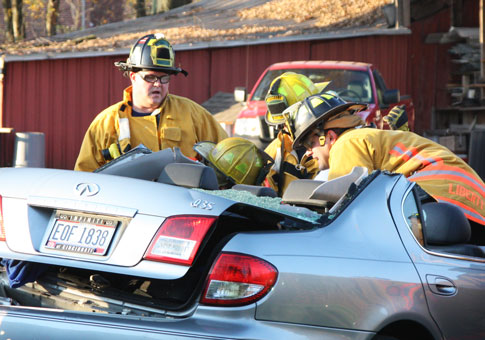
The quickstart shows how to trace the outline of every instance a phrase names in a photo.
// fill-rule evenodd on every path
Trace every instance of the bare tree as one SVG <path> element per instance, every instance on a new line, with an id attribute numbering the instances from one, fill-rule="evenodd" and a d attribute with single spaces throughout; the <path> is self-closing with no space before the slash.
<path id="1" fill-rule="evenodd" d="M 136 0 L 135 6 L 136 16 L 137 18 L 146 16 L 145 0 Z"/>
<path id="2" fill-rule="evenodd" d="M 69 6 L 73 23 L 74 29 L 77 30 L 81 28 L 81 19 L 82 15 L 81 11 L 81 7 L 78 0 L 66 0 L 66 2 Z"/>
<path id="3" fill-rule="evenodd" d="M 83 18 L 82 5 L 81 0 L 65 0 L 65 1 L 69 6 L 73 23 L 74 30 L 79 30 L 83 27 L 82 18 Z M 86 14 L 85 15 L 93 9 L 91 8 L 87 9 L 86 10 L 84 14 Z"/>
<path id="4" fill-rule="evenodd" d="M 5 33 L 5 37 L 8 42 L 18 41 L 25 38 L 25 26 L 23 20 L 23 16 L 22 12 L 23 2 L 22 0 L 2 0 L 2 3 L 4 11 Z"/>
<path id="5" fill-rule="evenodd" d="M 7 42 L 12 42 L 14 41 L 13 28 L 12 17 L 11 0 L 2 0 L 2 3 L 4 15 L 5 34 L 5 38 Z"/>
<path id="6" fill-rule="evenodd" d="M 46 32 L 48 36 L 52 36 L 56 34 L 56 29 L 58 16 L 59 14 L 59 8 L 60 0 L 48 0 L 47 10 L 46 21 Z"/>
<path id="7" fill-rule="evenodd" d="M 12 18 L 13 30 L 14 40 L 17 41 L 21 40 L 25 38 L 25 25 L 23 19 L 23 10 L 22 12 L 23 4 L 23 0 L 11 0 Z"/>
<path id="8" fill-rule="evenodd" d="M 115 0 L 91 0 L 89 3 L 90 9 L 92 9 L 88 16 L 89 20 L 88 27 L 96 26 L 112 22 L 118 22 L 123 20 L 123 10 L 126 5 L 125 1 Z"/>

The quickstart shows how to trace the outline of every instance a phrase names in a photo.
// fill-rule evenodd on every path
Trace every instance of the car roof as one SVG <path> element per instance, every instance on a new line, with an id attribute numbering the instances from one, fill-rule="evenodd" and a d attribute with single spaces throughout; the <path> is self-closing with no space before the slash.
<path id="1" fill-rule="evenodd" d="M 279 69 L 296 68 L 323 68 L 340 69 L 338 68 L 347 69 L 360 70 L 365 71 L 373 67 L 370 63 L 347 61 L 321 60 L 310 60 L 306 61 L 296 61 L 280 62 L 272 64 L 268 69 L 271 70 Z"/>

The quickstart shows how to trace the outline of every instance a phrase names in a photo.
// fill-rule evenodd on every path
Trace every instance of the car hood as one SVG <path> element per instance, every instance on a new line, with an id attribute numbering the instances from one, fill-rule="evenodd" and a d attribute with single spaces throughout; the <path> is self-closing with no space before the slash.
<path id="1" fill-rule="evenodd" d="M 243 109 L 238 115 L 237 118 L 252 118 L 261 116 L 265 114 L 266 112 L 266 105 L 265 101 L 249 101 L 247 104 L 247 108 Z"/>

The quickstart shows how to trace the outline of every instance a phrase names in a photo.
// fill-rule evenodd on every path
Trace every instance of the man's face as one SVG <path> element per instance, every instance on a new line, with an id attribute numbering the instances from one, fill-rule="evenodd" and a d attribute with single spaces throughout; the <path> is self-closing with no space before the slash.
<path id="1" fill-rule="evenodd" d="M 133 90 L 133 105 L 135 110 L 146 113 L 152 112 L 159 107 L 168 94 L 169 83 L 169 79 L 168 75 L 162 72 L 147 70 L 142 70 L 142 71 L 130 73 L 130 78 Z M 154 76 L 159 77 L 163 77 L 162 80 L 154 78 Z M 162 83 L 162 81 L 167 81 L 167 83 Z"/>
<path id="2" fill-rule="evenodd" d="M 320 135 L 314 134 L 308 138 L 306 156 L 312 156 L 312 158 L 317 160 L 319 170 L 324 170 L 329 168 L 329 155 L 331 144 L 325 137 L 325 143 L 322 147 L 320 144 Z"/>

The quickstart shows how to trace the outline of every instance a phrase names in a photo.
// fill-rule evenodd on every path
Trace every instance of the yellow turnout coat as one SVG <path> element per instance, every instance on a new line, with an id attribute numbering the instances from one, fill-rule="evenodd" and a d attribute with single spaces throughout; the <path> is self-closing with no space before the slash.
<path id="1" fill-rule="evenodd" d="M 354 166 L 363 166 L 371 170 L 386 170 L 403 174 L 411 181 L 415 182 L 432 197 L 438 201 L 451 203 L 459 207 L 465 214 L 467 218 L 485 226 L 485 183 L 469 165 L 445 147 L 428 139 L 411 132 L 401 131 L 382 130 L 369 128 L 347 130 L 340 136 L 330 150 L 329 161 L 330 169 L 328 178 L 332 179 L 346 174 L 351 171 Z"/>
<path id="2" fill-rule="evenodd" d="M 171 94 L 169 93 L 159 109 L 151 115 L 141 117 L 132 115 L 132 90 L 131 86 L 124 90 L 124 100 L 109 107 L 96 116 L 86 132 L 75 166 L 75 170 L 86 171 L 93 171 L 107 162 L 103 156 L 102 150 L 119 141 L 123 148 L 121 140 L 127 139 L 132 148 L 142 144 L 154 152 L 167 148 L 179 147 L 184 155 L 188 157 L 196 157 L 196 153 L 193 149 L 194 144 L 201 141 L 212 141 L 216 143 L 228 137 L 226 132 L 206 109 L 189 99 Z"/>
<path id="3" fill-rule="evenodd" d="M 318 173 L 318 165 L 316 161 L 305 156 L 300 159 L 296 151 L 292 149 L 292 145 L 293 141 L 289 135 L 280 131 L 275 139 L 266 147 L 265 152 L 274 159 L 274 163 L 267 176 L 268 183 L 281 197 L 291 181 L 298 179 L 312 178 Z"/>

